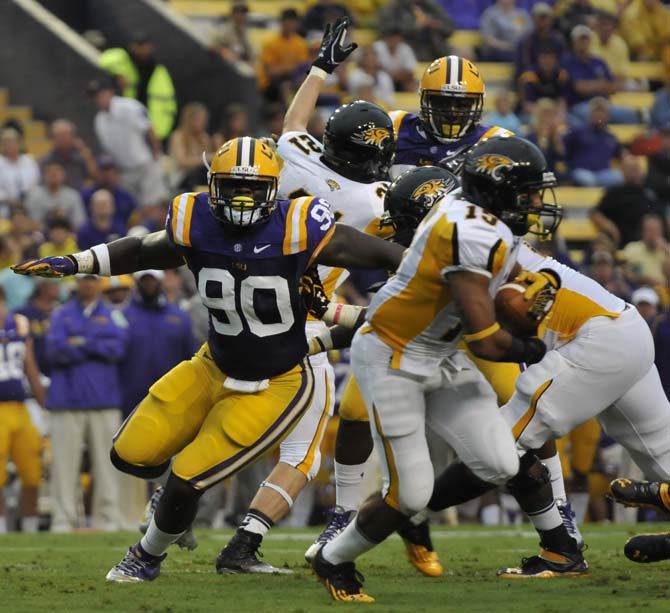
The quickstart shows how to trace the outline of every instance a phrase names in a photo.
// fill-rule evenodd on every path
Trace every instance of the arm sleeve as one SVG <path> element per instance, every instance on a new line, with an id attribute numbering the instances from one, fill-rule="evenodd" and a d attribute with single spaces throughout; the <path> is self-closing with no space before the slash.
<path id="1" fill-rule="evenodd" d="M 68 343 L 68 337 L 62 316 L 62 311 L 58 310 L 53 315 L 51 320 L 46 338 L 46 350 L 47 358 L 52 364 L 60 366 L 67 366 L 84 361 L 86 354 L 81 346 L 76 347 L 72 346 Z"/>
<path id="2" fill-rule="evenodd" d="M 446 262 L 441 272 L 443 276 L 451 272 L 460 271 L 474 272 L 491 278 L 497 274 L 505 263 L 508 250 L 508 245 L 496 229 L 497 224 L 491 225 L 483 220 L 478 219 L 449 224 L 442 233 L 440 253 L 441 257 L 451 252 L 450 262 Z"/>

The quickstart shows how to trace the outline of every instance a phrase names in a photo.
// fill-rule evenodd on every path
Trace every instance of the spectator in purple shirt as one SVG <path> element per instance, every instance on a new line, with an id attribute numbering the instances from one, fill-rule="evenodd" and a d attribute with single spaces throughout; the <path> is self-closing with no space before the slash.
<path id="1" fill-rule="evenodd" d="M 655 316 L 650 324 L 652 335 L 654 339 L 655 349 L 655 361 L 666 396 L 670 397 L 670 311 L 665 309 Z"/>
<path id="2" fill-rule="evenodd" d="M 568 100 L 571 115 L 575 123 L 587 123 L 590 112 L 589 101 L 596 97 L 608 97 L 617 91 L 618 87 L 616 80 L 608 66 L 603 60 L 592 55 L 591 48 L 592 30 L 584 25 L 578 25 L 572 30 L 571 35 L 573 53 L 567 56 L 564 61 L 564 67 L 570 75 L 570 86 L 568 94 Z M 611 105 L 609 113 L 612 123 L 638 123 L 638 116 L 636 111 L 626 107 Z"/>
<path id="3" fill-rule="evenodd" d="M 519 76 L 522 72 L 536 64 L 540 49 L 552 48 L 561 61 L 566 51 L 566 45 L 562 36 L 553 29 L 554 23 L 554 14 L 552 8 L 545 2 L 536 2 L 533 7 L 531 13 L 533 21 L 533 25 L 529 32 L 521 38 L 516 48 L 515 67 L 515 79 Z"/>
<path id="4" fill-rule="evenodd" d="M 621 171 L 610 167 L 611 163 L 621 157 L 621 145 L 608 128 L 609 102 L 603 98 L 595 98 L 589 102 L 590 112 L 590 122 L 585 126 L 575 128 L 566 134 L 565 139 L 566 156 L 571 178 L 576 185 L 594 187 L 609 187 L 620 184 L 624 181 Z"/>
<path id="5" fill-rule="evenodd" d="M 456 30 L 478 30 L 481 15 L 486 8 L 492 4 L 489 0 L 439 0 L 439 3 L 453 19 Z"/>
<path id="6" fill-rule="evenodd" d="M 81 226 L 77 233 L 77 244 L 79 248 L 85 250 L 97 244 L 109 242 L 125 235 L 126 227 L 114 218 L 114 200 L 112 195 L 108 190 L 100 189 L 91 196 L 90 203 L 90 219 Z"/>
<path id="7" fill-rule="evenodd" d="M 100 157 L 98 161 L 99 175 L 98 182 L 93 186 L 82 191 L 82 196 L 86 210 L 90 214 L 90 202 L 92 195 L 100 189 L 104 189 L 108 191 L 113 195 L 115 211 L 114 216 L 115 222 L 121 223 L 125 229 L 130 225 L 129 221 L 132 214 L 137 208 L 137 203 L 134 197 L 127 191 L 120 186 L 120 175 L 118 170 L 112 159 L 105 155 Z"/>
<path id="8" fill-rule="evenodd" d="M 569 80 L 569 76 L 566 70 L 560 67 L 558 56 L 552 47 L 541 48 L 538 54 L 536 64 L 530 69 L 523 72 L 520 76 L 518 82 L 523 113 L 532 113 L 534 107 L 539 99 L 547 98 L 555 101 L 560 112 L 565 111 Z"/>

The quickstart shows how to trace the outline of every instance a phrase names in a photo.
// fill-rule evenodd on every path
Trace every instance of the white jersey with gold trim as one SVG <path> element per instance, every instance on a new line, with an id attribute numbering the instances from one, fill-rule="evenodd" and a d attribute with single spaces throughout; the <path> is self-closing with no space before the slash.
<path id="1" fill-rule="evenodd" d="M 383 341 L 394 349 L 392 367 L 416 374 L 424 374 L 457 349 L 461 336 L 461 322 L 445 279 L 447 273 L 462 269 L 490 277 L 490 292 L 493 297 L 512 270 L 521 242 L 502 221 L 463 198 L 459 189 L 442 198 L 420 225 L 396 275 L 377 293 L 368 309 L 367 320 L 369 325 Z"/>
<path id="2" fill-rule="evenodd" d="M 379 229 L 379 221 L 383 211 L 384 198 L 389 183 L 380 181 L 369 183 L 356 182 L 343 176 L 326 166 L 320 159 L 323 152 L 323 146 L 319 141 L 306 132 L 293 131 L 282 134 L 278 142 L 278 152 L 283 161 L 279 182 L 279 198 L 290 198 L 300 195 L 320 195 L 329 202 L 337 220 L 369 234 L 384 235 Z M 333 290 L 347 278 L 348 272 L 342 269 L 335 269 L 325 266 L 319 266 L 319 273 L 327 293 L 330 298 Z"/>
<path id="3" fill-rule="evenodd" d="M 520 265 L 525 269 L 534 272 L 549 270 L 559 278 L 560 286 L 553 306 L 539 328 L 539 335 L 547 345 L 548 349 L 553 349 L 573 339 L 584 324 L 593 317 L 603 316 L 613 318 L 619 317 L 626 307 L 626 302 L 608 291 L 595 281 L 573 269 L 549 257 L 542 256 L 524 241 L 517 257 Z"/>

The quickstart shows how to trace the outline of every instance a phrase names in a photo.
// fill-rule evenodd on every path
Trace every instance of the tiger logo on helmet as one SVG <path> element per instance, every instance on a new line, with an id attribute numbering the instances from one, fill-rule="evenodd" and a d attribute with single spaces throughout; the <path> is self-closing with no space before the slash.
<path id="1" fill-rule="evenodd" d="M 421 184 L 414 190 L 410 196 L 412 200 L 422 200 L 423 203 L 431 207 L 438 200 L 443 196 L 453 190 L 455 186 L 455 181 L 448 179 L 438 178 L 440 179 L 433 179 Z"/>
<path id="2" fill-rule="evenodd" d="M 441 142 L 452 142 L 461 138 L 480 122 L 483 110 L 485 87 L 480 71 L 472 62 L 459 56 L 452 55 L 435 59 L 428 67 L 422 77 L 419 90 L 420 96 L 421 119 L 427 131 Z"/>
<path id="3" fill-rule="evenodd" d="M 490 175 L 495 180 L 499 180 L 503 178 L 502 173 L 503 169 L 512 168 L 516 163 L 506 156 L 494 154 L 487 154 L 479 157 L 475 159 L 475 171 Z"/>
<path id="4" fill-rule="evenodd" d="M 277 156 L 274 150 L 261 140 L 250 137 L 239 137 L 226 142 L 217 151 L 209 165 L 203 153 L 203 160 L 208 170 L 209 202 L 213 214 L 221 223 L 238 227 L 252 226 L 267 221 L 276 207 L 277 188 L 280 170 Z"/>
<path id="5" fill-rule="evenodd" d="M 385 128 L 375 127 L 371 127 L 352 135 L 351 140 L 354 142 L 365 145 L 373 145 L 380 149 L 384 149 L 389 139 L 392 139 L 392 135 L 391 131 Z"/>

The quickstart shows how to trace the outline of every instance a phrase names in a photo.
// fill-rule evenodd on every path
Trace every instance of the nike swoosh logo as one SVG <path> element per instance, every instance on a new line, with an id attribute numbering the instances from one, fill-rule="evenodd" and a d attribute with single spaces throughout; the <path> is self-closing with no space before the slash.
<path id="1" fill-rule="evenodd" d="M 272 245 L 268 244 L 261 247 L 255 246 L 254 246 L 253 250 L 255 255 L 256 254 L 260 253 L 265 250 L 271 246 Z"/>

